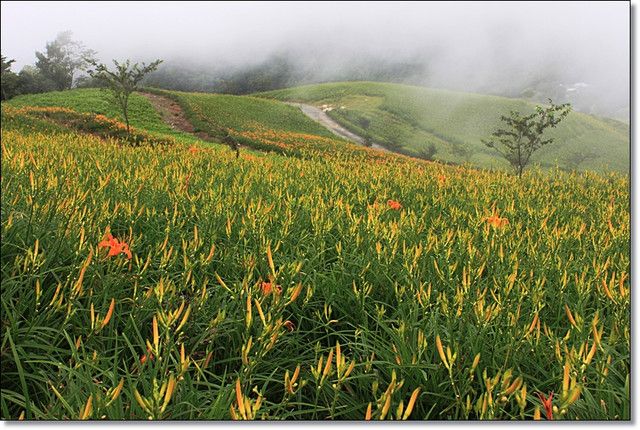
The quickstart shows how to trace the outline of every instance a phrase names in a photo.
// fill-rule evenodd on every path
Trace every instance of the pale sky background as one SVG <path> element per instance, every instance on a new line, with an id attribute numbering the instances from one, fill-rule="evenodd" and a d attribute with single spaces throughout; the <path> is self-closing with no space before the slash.
<path id="1" fill-rule="evenodd" d="M 44 51 L 46 42 L 53 41 L 60 32 L 70 30 L 74 39 L 97 51 L 99 60 L 110 64 L 112 59 L 138 61 L 198 59 L 202 63 L 226 63 L 235 64 L 258 63 L 271 53 L 287 48 L 304 55 L 321 55 L 337 64 L 354 56 L 369 55 L 391 59 L 420 58 L 429 64 L 431 72 L 443 79 L 457 76 L 461 79 L 492 79 L 506 71 L 522 73 L 545 64 L 553 64 L 577 72 L 581 81 L 608 87 L 607 91 L 618 94 L 629 94 L 630 64 L 630 25 L 631 3 L 625 1 L 451 2 L 73 2 L 1 1 L 1 55 L 15 60 L 11 70 L 18 73 L 24 65 L 36 63 L 34 51 Z"/>

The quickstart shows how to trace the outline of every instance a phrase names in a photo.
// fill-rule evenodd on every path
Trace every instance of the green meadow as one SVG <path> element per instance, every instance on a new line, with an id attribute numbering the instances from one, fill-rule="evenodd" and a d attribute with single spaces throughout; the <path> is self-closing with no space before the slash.
<path id="1" fill-rule="evenodd" d="M 239 151 L 170 129 L 143 95 L 131 95 L 132 137 L 123 136 L 121 115 L 101 98 L 99 90 L 76 90 L 11 99 L 2 108 L 0 418 L 4 420 L 496 420 L 630 420 L 630 223 L 627 127 L 620 123 L 573 113 L 555 130 L 558 140 L 518 179 L 478 142 L 498 124 L 500 110 L 531 107 L 526 102 L 382 84 L 354 83 L 320 85 L 250 97 L 156 91 L 178 102 L 197 131 L 218 139 L 226 132 L 243 145 Z M 366 116 L 376 141 L 385 142 L 385 123 L 401 131 L 403 148 L 418 151 L 425 141 L 438 145 L 437 157 L 455 166 L 374 150 L 339 139 L 293 107 L 264 97 L 334 105 L 333 117 L 357 132 L 357 116 Z M 562 147 L 597 147 L 606 141 L 609 147 L 571 173 L 554 162 Z M 452 148 L 456 144 L 476 148 L 465 165 Z"/>
<path id="2" fill-rule="evenodd" d="M 482 168 L 499 167 L 509 167 L 499 154 L 483 145 L 479 139 L 487 139 L 492 132 L 503 125 L 500 120 L 500 115 L 508 115 L 512 109 L 525 114 L 533 112 L 536 104 L 522 100 L 386 83 L 362 82 L 314 84 L 313 85 L 255 94 L 260 97 L 307 103 L 319 107 L 324 105 L 333 109 L 326 113 L 343 126 L 357 134 L 363 135 L 368 132 L 374 141 L 392 148 L 397 148 L 408 155 L 419 156 L 432 144 L 437 150 L 434 158 L 443 162 L 459 164 L 469 163 Z M 554 129 L 544 134 L 554 138 L 554 142 L 542 148 L 534 154 L 531 161 L 544 169 L 558 166 L 566 171 L 575 170 L 617 171 L 625 173 L 629 172 L 629 125 L 612 119 L 591 116 L 574 111 Z M 362 129 L 362 118 L 369 122 L 366 129 Z"/>

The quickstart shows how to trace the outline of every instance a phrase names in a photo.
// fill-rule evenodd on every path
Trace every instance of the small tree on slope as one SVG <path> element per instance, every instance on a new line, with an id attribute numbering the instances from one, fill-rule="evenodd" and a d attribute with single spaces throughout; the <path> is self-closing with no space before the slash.
<path id="1" fill-rule="evenodd" d="M 500 129 L 492 133 L 489 140 L 480 139 L 485 145 L 498 151 L 512 166 L 519 177 L 520 177 L 532 154 L 542 146 L 553 142 L 553 138 L 542 139 L 542 135 L 545 129 L 555 127 L 571 110 L 570 104 L 554 105 L 549 98 L 550 107 L 545 109 L 540 106 L 536 106 L 536 112 L 522 117 L 518 111 L 511 111 L 510 116 L 501 116 L 501 120 L 505 122 L 509 127 L 508 129 Z"/>
<path id="2" fill-rule="evenodd" d="M 130 127 L 128 113 L 128 103 L 130 94 L 137 89 L 137 85 L 145 75 L 156 70 L 162 60 L 157 60 L 148 65 L 142 64 L 141 69 L 136 62 L 131 68 L 129 59 L 120 64 L 115 60 L 112 60 L 116 67 L 116 72 L 109 71 L 106 65 L 102 64 L 98 64 L 95 60 L 84 59 L 90 64 L 96 68 L 93 70 L 87 70 L 87 73 L 93 78 L 106 82 L 116 103 L 122 110 L 125 120 L 127 128 L 127 134 L 130 134 Z"/>

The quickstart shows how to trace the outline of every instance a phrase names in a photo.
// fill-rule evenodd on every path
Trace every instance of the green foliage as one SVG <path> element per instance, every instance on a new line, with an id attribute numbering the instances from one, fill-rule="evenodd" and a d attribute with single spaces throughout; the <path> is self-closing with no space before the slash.
<path id="1" fill-rule="evenodd" d="M 549 98 L 550 107 L 544 109 L 540 106 L 536 106 L 536 112 L 529 115 L 522 116 L 518 111 L 511 111 L 510 116 L 501 116 L 501 120 L 507 124 L 508 129 L 499 129 L 492 133 L 489 140 L 481 139 L 482 143 L 489 147 L 494 149 L 504 156 L 514 169 L 517 175 L 521 177 L 525 167 L 529 162 L 531 155 L 543 146 L 553 142 L 553 138 L 542 139 L 542 134 L 548 128 L 555 128 L 561 120 L 567 116 L 571 110 L 570 104 L 554 105 Z"/>
<path id="2" fill-rule="evenodd" d="M 128 108 L 130 95 L 136 90 L 139 82 L 148 74 L 156 70 L 162 60 L 157 60 L 148 65 L 142 62 L 141 69 L 136 62 L 132 67 L 129 59 L 121 64 L 116 60 L 112 60 L 117 70 L 111 72 L 107 66 L 89 58 L 85 58 L 85 61 L 95 68 L 86 71 L 93 78 L 105 82 L 108 86 L 112 99 L 120 108 L 124 116 L 128 133 L 130 128 L 129 115 Z"/>
<path id="3" fill-rule="evenodd" d="M 489 172 L 400 157 L 307 133 L 308 120 L 295 108 L 272 101 L 228 96 L 177 94 L 208 127 L 218 126 L 270 148 L 290 139 L 304 158 L 256 153 L 239 156 L 225 147 L 216 152 L 197 147 L 143 149 L 109 143 L 95 137 L 29 116 L 13 114 L 21 100 L 38 105 L 37 97 L 18 97 L 3 105 L 0 257 L 2 281 L 0 419 L 219 420 L 239 419 L 340 420 L 384 419 L 443 420 L 530 420 L 543 408 L 538 393 L 554 393 L 555 420 L 630 420 L 631 414 L 629 175 L 527 171 L 520 180 L 501 171 Z M 104 105 L 96 90 L 66 92 L 80 104 L 92 93 L 98 109 Z M 63 96 L 47 93 L 47 103 Z M 276 109 L 275 115 L 263 111 L 264 106 Z"/>
<path id="4" fill-rule="evenodd" d="M 55 125 L 61 125 L 68 129 L 91 134 L 106 140 L 116 140 L 121 143 L 133 146 L 144 146 L 148 147 L 161 146 L 174 146 L 177 142 L 168 136 L 155 136 L 145 131 L 132 129 L 128 129 L 125 125 L 102 115 L 86 114 L 76 112 L 70 109 L 57 107 L 50 108 L 38 107 L 30 107 L 12 108 L 8 106 L 3 106 L 3 118 L 10 122 L 7 126 L 7 130 L 17 127 L 19 129 L 25 122 L 30 123 L 34 118 L 37 124 L 39 119 L 43 120 L 38 127 L 47 130 L 47 125 L 52 125 L 51 130 L 60 129 Z"/>
<path id="5" fill-rule="evenodd" d="M 272 54 L 263 61 L 249 65 L 234 67 L 218 66 L 214 64 L 198 64 L 181 61 L 168 62 L 150 78 L 144 81 L 145 85 L 170 90 L 241 95 L 293 87 L 326 80 L 318 70 L 318 65 L 322 66 L 324 62 L 321 58 L 301 66 L 299 57 L 280 52 Z M 353 81 L 409 82 L 424 75 L 424 65 L 411 62 L 396 63 L 383 60 L 359 59 L 346 62 L 338 71 L 333 69 L 330 73 L 336 77 L 330 80 Z"/>
<path id="6" fill-rule="evenodd" d="M 459 144 L 451 143 L 451 152 L 456 155 L 459 160 L 463 160 L 466 163 L 470 163 L 471 158 L 476 151 L 477 153 L 477 149 L 467 144 Z"/>
<path id="7" fill-rule="evenodd" d="M 402 149 L 404 140 L 404 132 L 403 128 L 395 123 L 390 122 L 384 125 L 378 133 L 378 135 L 383 139 L 380 139 L 384 146 L 389 149 L 393 151 L 398 151 Z"/>
<path id="8" fill-rule="evenodd" d="M 299 133 L 306 133 L 324 137 L 337 138 L 333 133 L 321 125 L 302 114 L 298 108 L 274 101 L 245 96 L 192 93 L 187 93 L 159 90 L 151 90 L 152 92 L 169 97 L 177 101 L 183 109 L 188 119 L 195 127 L 197 132 L 205 132 L 216 137 L 223 137 L 224 130 L 233 130 L 241 132 L 251 131 L 257 128 L 267 127 L 284 132 Z"/>
<path id="9" fill-rule="evenodd" d="M 520 95 L 524 98 L 527 99 L 531 99 L 536 95 L 536 91 L 533 88 L 529 87 L 522 91 Z"/>
<path id="10" fill-rule="evenodd" d="M 432 143 L 425 149 L 423 150 L 419 153 L 419 158 L 430 161 L 433 161 L 437 150 L 436 146 Z"/>
<path id="11" fill-rule="evenodd" d="M 565 164 L 572 170 L 578 170 L 579 166 L 585 162 L 585 161 L 597 158 L 597 154 L 594 152 L 576 151 L 566 155 L 564 159 Z"/>
<path id="12" fill-rule="evenodd" d="M 56 91 L 55 83 L 50 79 L 46 77 L 36 68 L 32 66 L 24 66 L 18 75 L 17 93 L 22 94 L 37 94 Z"/>
<path id="13" fill-rule="evenodd" d="M 360 127 L 361 128 L 366 131 L 368 129 L 371 122 L 372 121 L 368 118 L 362 116 L 358 118 L 357 122 Z"/>
<path id="14" fill-rule="evenodd" d="M 61 91 L 71 89 L 73 84 L 74 73 L 84 65 L 87 58 L 94 56 L 96 52 L 87 48 L 80 42 L 72 40 L 72 31 L 66 31 L 59 34 L 54 41 L 46 43 L 45 52 L 36 51 L 35 55 L 37 59 L 36 66 L 42 76 L 52 82 L 55 90 Z"/>
<path id="15" fill-rule="evenodd" d="M 75 89 L 70 91 L 58 92 L 50 92 L 42 94 L 34 94 L 18 96 L 4 104 L 17 108 L 24 106 L 29 107 L 52 108 L 57 107 L 69 109 L 80 114 L 100 115 L 124 123 L 124 117 L 121 110 L 102 96 L 100 89 Z M 146 131 L 157 137 L 168 136 L 192 144 L 198 142 L 202 144 L 202 140 L 191 134 L 177 131 L 166 125 L 150 103 L 145 97 L 134 92 L 130 97 L 128 109 L 130 124 L 133 128 Z"/>
<path id="16" fill-rule="evenodd" d="M 2 71 L 1 98 L 3 101 L 8 100 L 20 94 L 32 94 L 41 93 L 55 90 L 55 83 L 38 71 L 38 69 L 32 66 L 26 66 L 17 74 L 11 71 L 11 65 L 15 60 L 8 60 L 2 55 Z"/>
<path id="17" fill-rule="evenodd" d="M 8 60 L 7 62 L 7 57 L 1 55 L 1 100 L 7 100 L 11 98 L 16 95 L 18 76 L 17 74 L 11 71 L 11 64 L 16 60 Z"/>
<path id="18" fill-rule="evenodd" d="M 390 122 L 402 128 L 402 151 L 408 155 L 416 156 L 432 143 L 438 148 L 437 159 L 443 162 L 461 164 L 468 162 L 474 166 L 486 168 L 501 168 L 511 166 L 499 154 L 482 144 L 481 139 L 501 126 L 500 115 L 507 115 L 512 109 L 527 114 L 535 111 L 535 104 L 521 99 L 515 99 L 395 84 L 367 82 L 349 82 L 312 85 L 257 94 L 256 96 L 280 100 L 295 101 L 320 106 L 327 104 L 335 107 L 328 115 L 349 130 L 357 134 L 364 133 L 357 123 L 358 118 L 364 116 L 371 120 L 368 130 L 373 141 L 385 143 L 384 129 Z M 564 161 L 567 154 L 578 151 L 596 152 L 597 158 L 585 160 L 580 166 L 581 170 L 629 172 L 630 142 L 629 125 L 619 121 L 574 112 L 555 128 L 547 131 L 549 137 L 562 142 L 562 145 L 548 145 L 538 150 L 531 158 L 530 163 L 537 164 L 546 169 L 558 166 L 563 169 L 570 170 Z M 457 148 L 465 148 L 464 153 L 459 152 Z"/>

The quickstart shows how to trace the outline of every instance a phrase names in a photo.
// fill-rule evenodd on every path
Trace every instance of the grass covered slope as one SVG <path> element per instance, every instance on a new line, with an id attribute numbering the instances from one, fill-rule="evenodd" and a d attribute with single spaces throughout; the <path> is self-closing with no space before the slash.
<path id="1" fill-rule="evenodd" d="M 75 89 L 75 90 L 20 96 L 3 103 L 3 105 L 14 107 L 66 108 L 78 113 L 101 115 L 124 123 L 122 112 L 115 104 L 108 102 L 105 96 L 105 92 L 99 89 Z M 176 137 L 186 142 L 194 143 L 197 139 L 193 135 L 174 130 L 163 122 L 161 117 L 145 97 L 138 94 L 132 93 L 129 100 L 129 118 L 131 127 L 147 131 L 152 135 Z"/>
<path id="2" fill-rule="evenodd" d="M 369 120 L 368 131 L 376 141 L 391 147 L 400 145 L 405 153 L 418 156 L 432 144 L 438 149 L 435 158 L 447 162 L 462 163 L 466 161 L 482 167 L 500 166 L 508 167 L 506 162 L 494 151 L 486 147 L 479 141 L 504 124 L 500 121 L 500 115 L 508 115 L 511 110 L 517 110 L 524 114 L 533 113 L 535 104 L 521 100 L 388 83 L 357 82 L 353 83 L 328 83 L 261 93 L 255 96 L 275 99 L 302 102 L 318 106 L 327 105 L 333 108 L 328 114 L 348 129 L 359 134 L 365 133 L 361 125 L 361 118 Z M 544 167 L 558 166 L 565 169 L 594 170 L 613 170 L 628 173 L 629 163 L 629 128 L 627 124 L 614 120 L 598 118 L 573 111 L 556 129 L 550 130 L 544 134 L 555 138 L 554 143 L 542 148 L 532 156 L 532 163 L 538 163 Z M 592 156 L 581 160 L 584 155 Z"/>
<path id="3" fill-rule="evenodd" d="M 189 93 L 153 89 L 154 93 L 171 98 L 181 106 L 197 132 L 203 132 L 221 141 L 225 139 L 226 133 L 237 142 L 254 149 L 305 158 L 320 156 L 330 158 L 334 161 L 347 160 L 375 163 L 398 162 L 406 162 L 406 158 L 352 144 L 341 138 L 305 115 L 298 108 L 276 101 L 244 96 Z"/>
<path id="4" fill-rule="evenodd" d="M 210 131 L 212 127 L 231 129 L 240 132 L 253 131 L 260 129 L 269 128 L 280 132 L 306 134 L 340 140 L 333 133 L 301 113 L 297 108 L 274 101 L 245 96 L 192 93 L 156 90 L 157 93 L 171 96 L 180 102 L 191 115 L 190 120 L 201 127 L 201 131 Z"/>
<path id="5" fill-rule="evenodd" d="M 235 154 L 226 147 L 216 151 L 178 143 L 159 148 L 135 147 L 70 130 L 2 105 L 1 255 L 0 419 L 316 419 L 529 419 L 547 416 L 540 396 L 553 392 L 554 420 L 630 419 L 630 232 L 628 175 L 567 174 L 557 170 L 527 172 L 522 178 L 389 155 L 307 133 L 296 112 L 264 124 L 253 117 L 252 100 L 193 96 L 192 105 L 209 128 L 223 124 L 269 149 L 285 143 L 284 154 Z M 231 115 L 222 102 L 243 105 Z"/>

